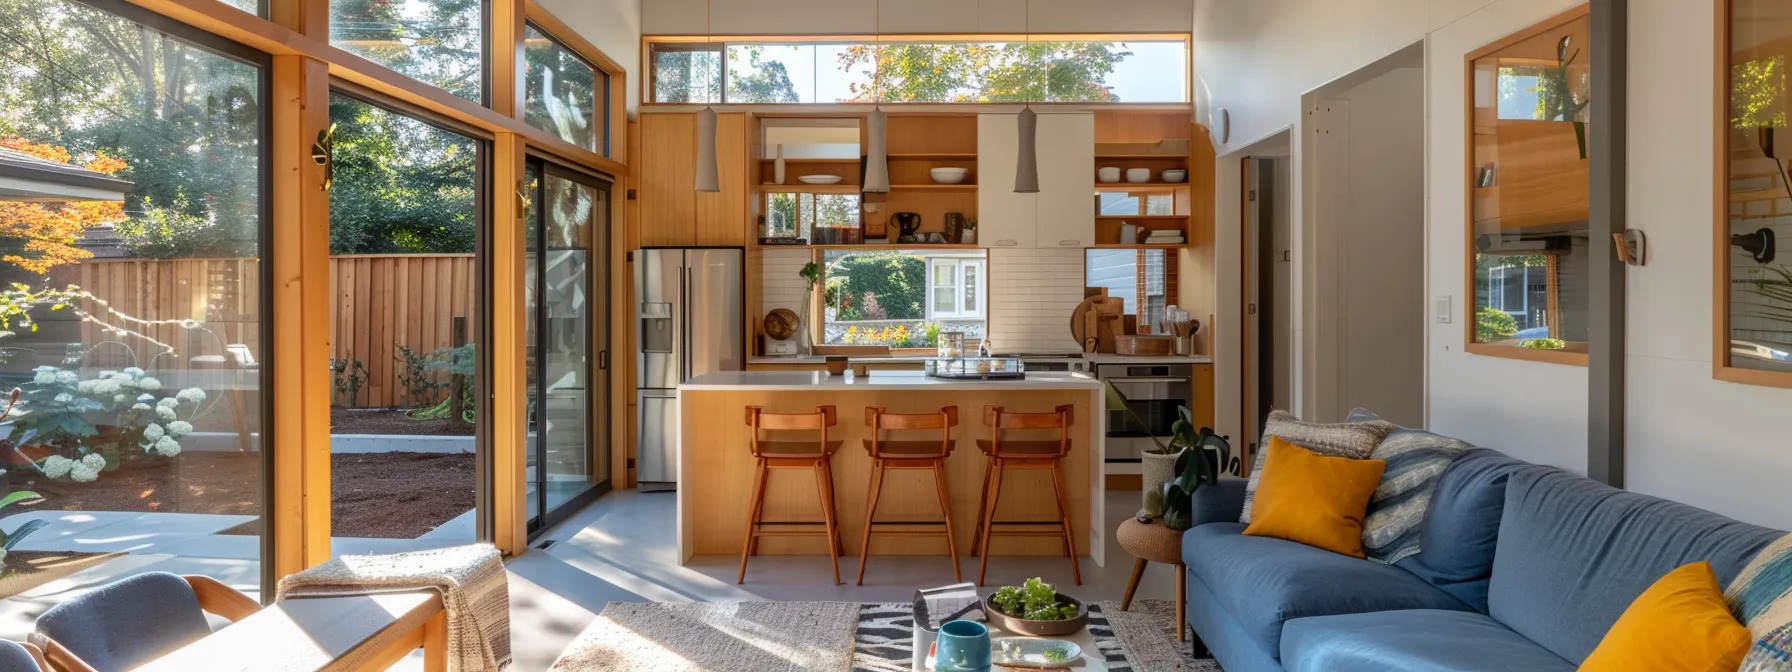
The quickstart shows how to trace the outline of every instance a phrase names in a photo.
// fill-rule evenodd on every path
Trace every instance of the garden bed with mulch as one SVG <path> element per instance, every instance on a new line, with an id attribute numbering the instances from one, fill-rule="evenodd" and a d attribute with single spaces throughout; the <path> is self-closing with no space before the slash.
<path id="1" fill-rule="evenodd" d="M 409 417 L 403 409 L 352 409 L 332 407 L 331 412 L 332 434 L 413 435 L 446 436 L 471 436 L 475 433 L 473 425 L 450 418 L 436 419 L 420 419 Z"/>
<path id="2" fill-rule="evenodd" d="M 5 477 L 12 490 L 31 490 L 45 499 L 18 503 L 4 510 L 7 515 L 30 510 L 161 512 L 256 515 L 261 513 L 261 459 L 256 453 L 190 451 L 157 464 L 143 463 L 104 473 L 94 483 L 33 479 L 30 467 L 13 467 Z M 331 455 L 332 537 L 415 538 L 475 507 L 475 455 L 392 452 Z M 259 519 L 226 531 L 235 534 L 258 534 Z"/>

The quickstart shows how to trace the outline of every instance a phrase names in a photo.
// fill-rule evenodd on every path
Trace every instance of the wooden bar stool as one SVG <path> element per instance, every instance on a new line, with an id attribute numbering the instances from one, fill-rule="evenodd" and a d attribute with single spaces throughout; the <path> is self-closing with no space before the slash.
<path id="1" fill-rule="evenodd" d="M 991 430 L 991 438 L 976 441 L 987 460 L 983 492 L 973 554 L 980 555 L 978 585 L 984 584 L 990 539 L 992 535 L 1062 537 L 1065 553 L 1070 559 L 1076 585 L 1081 585 L 1079 565 L 1074 541 L 1067 497 L 1059 464 L 1071 449 L 1069 428 L 1073 423 L 1073 405 L 1062 405 L 1048 413 L 1009 413 L 1001 406 L 984 406 L 984 422 Z M 1006 470 L 1050 470 L 1059 516 L 1058 521 L 995 521 L 1003 475 Z M 1007 440 L 1003 438 L 1003 430 L 1048 430 L 1057 429 L 1057 440 L 1022 439 Z M 995 525 L 1056 526 L 1057 530 L 1040 529 L 995 531 Z"/>
<path id="2" fill-rule="evenodd" d="M 843 441 L 829 439 L 827 430 L 836 424 L 835 406 L 817 406 L 814 413 L 790 414 L 767 413 L 759 406 L 746 406 L 746 424 L 752 429 L 751 449 L 756 461 L 753 491 L 737 582 L 744 583 L 748 557 L 758 553 L 758 541 L 761 536 L 822 536 L 827 537 L 836 586 L 840 583 L 838 563 L 841 547 L 837 532 L 837 522 L 830 460 Z M 815 474 L 824 521 L 762 521 L 766 487 L 770 472 L 775 469 L 812 469 Z M 820 434 L 813 443 L 800 440 L 764 440 L 761 431 L 816 431 Z M 824 530 L 768 530 L 760 528 L 769 525 L 783 526 L 822 525 Z"/>
<path id="3" fill-rule="evenodd" d="M 856 584 L 862 585 L 874 525 L 933 525 L 942 523 L 927 521 L 893 521 L 875 522 L 874 518 L 886 469 L 932 470 L 943 517 L 944 534 L 956 581 L 962 581 L 951 521 L 951 513 L 944 465 L 956 445 L 950 431 L 958 422 L 957 406 L 947 406 L 934 413 L 914 414 L 887 414 L 883 407 L 867 407 L 865 421 L 872 435 L 862 441 L 872 460 L 869 494 Z M 884 430 L 901 431 L 939 430 L 939 440 L 883 440 Z M 930 536 L 942 533 L 934 530 L 890 530 L 877 533 L 910 536 Z"/>

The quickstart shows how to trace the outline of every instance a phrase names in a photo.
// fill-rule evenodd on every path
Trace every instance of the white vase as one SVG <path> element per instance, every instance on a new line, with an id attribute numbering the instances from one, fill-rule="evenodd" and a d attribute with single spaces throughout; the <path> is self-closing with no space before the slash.
<path id="1" fill-rule="evenodd" d="M 776 184 L 785 184 L 785 161 L 782 149 L 782 144 L 777 144 L 774 165 L 774 171 L 773 182 Z"/>
<path id="2" fill-rule="evenodd" d="M 1166 455 L 1147 452 L 1141 454 L 1141 466 L 1142 480 L 1141 507 L 1146 508 L 1145 498 L 1151 493 L 1161 491 L 1163 485 L 1176 477 L 1175 466 L 1180 452 Z"/>

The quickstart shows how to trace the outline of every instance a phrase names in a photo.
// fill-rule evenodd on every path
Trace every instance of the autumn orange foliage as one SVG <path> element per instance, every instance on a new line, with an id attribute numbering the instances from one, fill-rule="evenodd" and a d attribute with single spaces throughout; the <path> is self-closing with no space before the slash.
<path id="1" fill-rule="evenodd" d="M 0 239 L 19 241 L 16 245 L 5 245 L 9 252 L 0 255 L 0 261 L 10 262 L 27 271 L 41 274 L 58 265 L 76 263 L 92 257 L 92 253 L 74 245 L 89 227 L 118 222 L 125 218 L 123 202 L 93 202 L 43 203 L 0 202 Z M 0 146 L 62 163 L 70 163 L 72 156 L 68 150 L 60 146 L 33 143 L 21 138 L 0 138 Z M 128 168 L 125 161 L 102 154 L 83 165 L 89 170 L 110 175 Z"/>

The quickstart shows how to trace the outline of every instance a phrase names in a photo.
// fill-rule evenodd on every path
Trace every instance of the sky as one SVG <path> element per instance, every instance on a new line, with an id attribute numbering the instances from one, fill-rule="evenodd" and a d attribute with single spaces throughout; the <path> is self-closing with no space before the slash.
<path id="1" fill-rule="evenodd" d="M 1126 49 L 1133 53 L 1118 64 L 1106 80 L 1121 102 L 1188 102 L 1187 81 L 1187 59 L 1184 41 L 1169 42 L 1126 42 Z M 803 103 L 835 102 L 852 98 L 851 84 L 869 85 L 868 65 L 855 66 L 856 73 L 845 72 L 838 67 L 839 56 L 848 46 L 840 44 L 804 44 L 800 45 L 760 45 L 760 60 L 782 62 L 792 83 Z M 731 59 L 730 65 L 735 73 L 752 72 L 744 53 L 737 59 Z"/>

